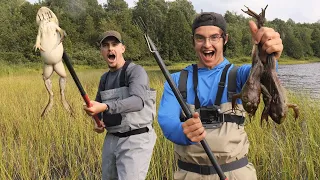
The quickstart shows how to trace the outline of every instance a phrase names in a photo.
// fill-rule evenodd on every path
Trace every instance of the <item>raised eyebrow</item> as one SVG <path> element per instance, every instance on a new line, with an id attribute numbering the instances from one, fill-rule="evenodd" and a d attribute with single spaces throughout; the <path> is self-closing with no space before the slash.
<path id="1" fill-rule="evenodd" d="M 105 42 L 101 44 L 105 46 L 108 45 L 113 45 L 114 46 L 119 44 L 119 42 L 113 41 L 107 41 L 109 42 Z"/>
<path id="2" fill-rule="evenodd" d="M 110 44 L 106 42 L 104 42 L 100 44 L 103 46 L 106 46 Z"/>
<path id="3" fill-rule="evenodd" d="M 211 37 L 214 36 L 221 36 L 221 34 L 217 33 L 216 34 L 212 34 Z"/>
<path id="4" fill-rule="evenodd" d="M 194 37 L 197 39 L 205 39 L 205 37 L 199 34 L 195 34 Z"/>
<path id="5" fill-rule="evenodd" d="M 216 36 L 220 36 L 222 34 L 216 33 L 211 35 L 208 37 Z M 199 34 L 195 34 L 194 36 L 201 37 L 201 38 L 205 38 L 205 36 Z"/>

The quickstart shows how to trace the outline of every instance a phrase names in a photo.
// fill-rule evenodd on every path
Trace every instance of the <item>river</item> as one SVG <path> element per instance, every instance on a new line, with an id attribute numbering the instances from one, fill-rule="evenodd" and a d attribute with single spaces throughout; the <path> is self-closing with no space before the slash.
<path id="1" fill-rule="evenodd" d="M 285 65 L 279 65 L 278 70 L 278 74 L 281 81 L 284 87 L 295 92 L 300 93 L 307 93 L 311 95 L 311 97 L 315 98 L 320 99 L 320 63 L 311 63 L 309 64 Z"/>

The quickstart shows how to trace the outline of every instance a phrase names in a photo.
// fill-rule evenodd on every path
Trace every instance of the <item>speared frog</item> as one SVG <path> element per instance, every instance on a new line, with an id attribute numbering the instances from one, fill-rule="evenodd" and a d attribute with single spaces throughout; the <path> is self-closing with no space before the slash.
<path id="1" fill-rule="evenodd" d="M 36 17 L 36 21 L 39 27 L 35 45 L 35 50 L 39 50 L 44 63 L 43 68 L 43 78 L 45 86 L 49 95 L 49 100 L 45 108 L 41 114 L 41 118 L 42 117 L 46 116 L 51 110 L 53 106 L 54 94 L 53 94 L 51 77 L 54 71 L 60 76 L 59 82 L 61 99 L 64 108 L 73 116 L 74 115 L 73 111 L 65 96 L 65 92 L 67 75 L 62 60 L 63 52 L 64 50 L 62 42 L 65 36 L 65 31 L 59 27 L 59 22 L 56 16 L 49 8 L 45 7 L 41 7 L 38 11 Z"/>
<path id="2" fill-rule="evenodd" d="M 281 124 L 285 119 L 288 112 L 288 108 L 292 108 L 294 111 L 294 115 L 295 119 L 297 119 L 299 115 L 299 109 L 297 105 L 293 104 L 287 103 L 286 91 L 284 87 L 282 86 L 275 70 L 275 59 L 274 55 L 269 55 L 268 54 L 266 63 L 264 66 L 265 68 L 261 79 L 261 83 L 266 87 L 271 96 L 271 98 L 263 96 L 263 100 L 265 104 L 265 107 L 262 113 L 261 117 L 261 121 L 265 120 L 268 121 L 268 115 L 270 116 L 273 121 L 279 124 Z"/>
<path id="3" fill-rule="evenodd" d="M 240 93 L 238 94 L 233 95 L 232 100 L 232 108 L 234 111 L 237 106 L 236 103 L 236 99 L 240 98 L 242 101 L 243 107 L 248 114 L 250 118 L 255 115 L 257 109 L 260 103 L 260 95 L 261 93 L 265 95 L 266 97 L 270 97 L 270 95 L 267 89 L 261 84 L 260 80 L 264 70 L 264 66 L 259 56 L 262 48 L 260 44 L 256 45 L 256 43 L 253 47 L 252 54 L 252 65 L 249 76 Z M 264 18 L 265 14 L 265 8 L 260 15 L 254 14 L 248 11 L 247 13 L 250 15 L 252 14 L 258 21 L 258 28 L 262 27 L 265 20 Z"/>
<path id="4" fill-rule="evenodd" d="M 268 121 L 268 116 L 270 116 L 273 121 L 280 124 L 284 121 L 288 112 L 288 108 L 292 108 L 295 114 L 294 116 L 296 120 L 299 115 L 299 110 L 297 105 L 288 103 L 287 102 L 286 92 L 284 88 L 281 84 L 276 72 L 275 62 L 275 58 L 274 54 L 268 54 L 265 61 L 261 61 L 264 63 L 264 68 L 260 80 L 261 84 L 261 88 L 265 89 L 268 91 L 263 90 L 263 99 L 265 106 L 261 116 L 261 124 L 264 120 Z M 253 17 L 257 19 L 258 24 L 258 28 L 262 27 L 264 23 L 265 19 L 265 11 L 268 5 L 262 11 L 259 15 L 254 12 L 247 7 L 247 11 L 241 10 L 244 12 Z M 261 45 L 258 45 L 258 49 L 261 49 Z"/>

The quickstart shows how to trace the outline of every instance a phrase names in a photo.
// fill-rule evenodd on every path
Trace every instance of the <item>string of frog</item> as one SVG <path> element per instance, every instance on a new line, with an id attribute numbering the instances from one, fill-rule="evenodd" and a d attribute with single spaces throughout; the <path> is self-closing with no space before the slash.
<path id="1" fill-rule="evenodd" d="M 262 126 L 263 120 L 268 121 L 268 117 L 271 117 L 272 120 L 278 124 L 283 123 L 288 113 L 288 108 L 292 108 L 294 111 L 294 117 L 296 120 L 299 116 L 299 109 L 296 104 L 292 104 L 287 102 L 286 90 L 281 84 L 276 71 L 275 64 L 275 58 L 274 54 L 270 54 L 266 56 L 266 59 L 261 59 L 260 54 L 262 48 L 260 44 L 254 45 L 252 53 L 252 65 L 249 76 L 247 80 L 240 93 L 233 96 L 232 101 L 232 109 L 237 108 L 236 99 L 240 98 L 242 100 L 243 106 L 245 110 L 248 114 L 251 119 L 255 114 L 258 107 L 260 103 L 260 98 L 261 92 L 263 96 L 264 108 L 261 117 L 261 124 Z M 257 20 L 257 24 L 258 28 L 263 27 L 265 20 L 265 12 L 268 4 L 259 15 L 247 7 L 247 11 L 241 10 Z"/>

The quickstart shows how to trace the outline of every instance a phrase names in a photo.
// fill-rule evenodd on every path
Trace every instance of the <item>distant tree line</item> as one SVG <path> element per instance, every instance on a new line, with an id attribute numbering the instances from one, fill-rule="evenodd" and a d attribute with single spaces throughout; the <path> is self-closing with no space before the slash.
<path id="1" fill-rule="evenodd" d="M 67 36 L 63 43 L 66 50 L 74 63 L 78 64 L 93 65 L 100 65 L 104 63 L 101 59 L 96 43 L 99 36 L 103 31 L 113 29 L 118 31 L 123 34 L 124 43 L 127 47 L 126 58 L 146 64 L 152 64 L 153 58 L 149 51 L 143 36 L 137 27 L 133 23 L 135 19 L 141 17 L 148 27 L 149 34 L 155 43 L 163 59 L 167 62 L 196 61 L 192 45 L 191 27 L 192 21 L 197 14 L 192 4 L 187 0 L 178 0 L 170 2 L 165 2 L 165 0 L 138 0 L 133 8 L 129 8 L 127 3 L 123 0 L 108 0 L 102 5 L 95 0 L 43 0 L 35 4 L 31 4 L 23 0 L 0 0 L 0 60 L 10 63 L 41 62 L 39 52 L 35 52 L 33 47 L 35 43 L 38 28 L 35 20 L 38 9 L 42 6 L 47 6 L 55 13 L 59 20 L 60 27 L 66 31 Z M 303 58 L 307 59 L 311 57 L 320 57 L 320 23 L 296 23 L 290 19 L 286 21 L 279 19 L 275 19 L 266 23 L 267 26 L 275 28 L 280 34 L 282 38 L 284 46 L 283 56 L 299 59 Z M 248 28 L 248 21 L 250 20 L 242 15 L 227 11 L 224 16 L 228 24 L 227 31 L 229 35 L 229 41 L 227 44 L 226 56 L 234 58 L 248 56 L 250 56 L 252 45 L 250 32 Z"/>

